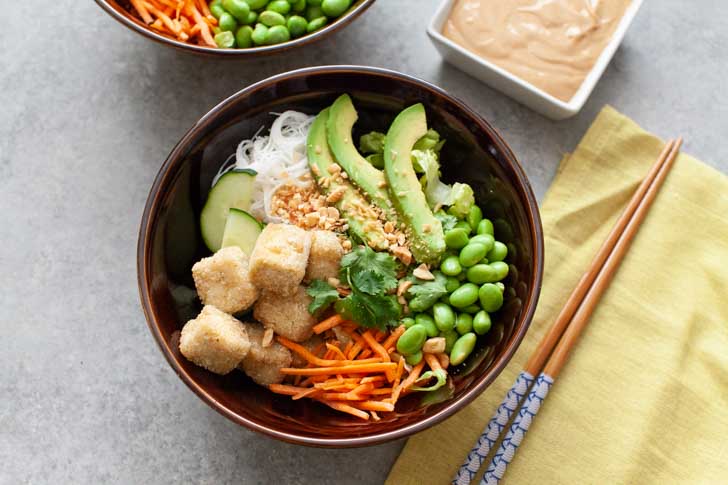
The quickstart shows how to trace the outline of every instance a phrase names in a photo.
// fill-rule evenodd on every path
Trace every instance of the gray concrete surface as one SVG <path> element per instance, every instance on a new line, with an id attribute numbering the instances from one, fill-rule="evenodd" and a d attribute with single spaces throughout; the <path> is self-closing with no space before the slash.
<path id="1" fill-rule="evenodd" d="M 728 14 L 720 1 L 648 0 L 582 114 L 561 124 L 544 119 L 441 62 L 423 31 L 438 0 L 380 0 L 364 17 L 328 42 L 273 58 L 238 63 L 196 58 L 157 46 L 116 24 L 92 2 L 17 2 L 0 32 L 0 341 L 0 483 L 317 483 L 381 483 L 404 443 L 400 442 L 362 450 L 322 451 L 278 443 L 232 424 L 198 400 L 166 364 L 147 330 L 138 301 L 135 266 L 137 228 L 147 192 L 161 162 L 182 134 L 215 103 L 255 80 L 298 67 L 339 63 L 366 64 L 392 68 L 432 81 L 465 100 L 497 126 L 522 161 L 539 197 L 544 196 L 562 153 L 572 149 L 600 108 L 608 102 L 662 136 L 685 135 L 685 150 L 726 172 L 728 168 L 728 110 L 724 91 L 728 77 Z M 353 475 L 347 463 L 357 463 Z"/>

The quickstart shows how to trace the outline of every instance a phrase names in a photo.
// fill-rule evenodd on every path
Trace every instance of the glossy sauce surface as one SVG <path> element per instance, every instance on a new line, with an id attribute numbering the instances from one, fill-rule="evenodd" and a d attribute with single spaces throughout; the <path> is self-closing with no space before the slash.
<path id="1" fill-rule="evenodd" d="M 456 43 L 561 100 L 569 101 L 576 93 L 614 33 L 631 0 L 457 0 L 443 28 L 443 34 Z"/>

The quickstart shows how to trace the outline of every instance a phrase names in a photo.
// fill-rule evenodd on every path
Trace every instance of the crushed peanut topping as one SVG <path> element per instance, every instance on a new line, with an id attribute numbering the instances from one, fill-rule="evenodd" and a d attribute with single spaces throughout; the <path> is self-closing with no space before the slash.
<path id="1" fill-rule="evenodd" d="M 408 280 L 401 280 L 397 288 L 397 296 L 401 296 L 405 294 L 408 289 L 412 286 L 413 286 L 413 282 Z"/>
<path id="2" fill-rule="evenodd" d="M 422 263 L 413 271 L 413 275 L 417 278 L 422 280 L 431 281 L 435 280 L 434 275 L 430 271 L 426 264 Z"/>
<path id="3" fill-rule="evenodd" d="M 343 226 L 347 223 L 340 216 L 338 209 L 328 206 L 325 196 L 320 193 L 315 184 L 298 185 L 294 184 L 286 184 L 279 188 L 274 194 L 271 202 L 273 211 L 276 215 L 290 223 L 306 229 L 323 229 L 344 232 Z"/>

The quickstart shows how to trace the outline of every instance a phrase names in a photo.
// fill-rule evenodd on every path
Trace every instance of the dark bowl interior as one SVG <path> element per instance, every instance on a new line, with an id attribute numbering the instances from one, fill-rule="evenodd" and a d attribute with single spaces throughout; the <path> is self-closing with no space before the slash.
<path id="1" fill-rule="evenodd" d="M 536 202 L 522 169 L 504 141 L 490 125 L 458 101 L 432 85 L 398 73 L 372 68 L 341 66 L 304 69 L 276 76 L 240 91 L 210 111 L 184 137 L 164 163 L 151 190 L 142 221 L 138 252 L 138 273 L 142 302 L 150 328 L 166 357 L 181 378 L 208 404 L 237 423 L 286 441 L 319 446 L 362 446 L 406 436 L 435 424 L 469 403 L 495 379 L 514 353 L 530 323 L 540 290 L 543 256 L 542 230 Z M 179 329 L 201 309 L 191 276 L 191 265 L 209 253 L 201 240 L 198 219 L 214 174 L 242 139 L 251 137 L 262 125 L 271 126 L 272 113 L 292 109 L 315 114 L 344 92 L 351 94 L 360 116 L 355 131 L 385 130 L 399 110 L 418 101 L 425 105 L 429 124 L 447 140 L 442 152 L 444 179 L 466 181 L 474 187 L 478 202 L 494 222 L 498 238 L 509 244 L 507 291 L 504 307 L 494 316 L 494 328 L 480 340 L 479 349 L 459 368 L 450 391 L 423 396 L 416 393 L 399 402 L 397 410 L 377 422 L 365 422 L 336 413 L 317 403 L 274 395 L 237 371 L 221 378 L 187 361 L 178 351 Z"/>
<path id="2" fill-rule="evenodd" d="M 243 49 L 220 49 L 182 42 L 170 36 L 162 34 L 149 27 L 134 14 L 129 0 L 95 0 L 99 6 L 116 20 L 133 31 L 159 43 L 184 51 L 196 54 L 231 58 L 251 57 L 273 54 L 297 47 L 303 46 L 322 39 L 336 31 L 348 25 L 373 4 L 375 0 L 354 0 L 349 10 L 323 28 L 305 36 L 280 44 Z"/>

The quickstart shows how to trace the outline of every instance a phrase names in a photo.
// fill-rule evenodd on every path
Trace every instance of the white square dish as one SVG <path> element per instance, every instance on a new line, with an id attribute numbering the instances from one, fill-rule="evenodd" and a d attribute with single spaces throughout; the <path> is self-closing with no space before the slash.
<path id="1" fill-rule="evenodd" d="M 440 6 L 433 17 L 427 30 L 428 34 L 445 61 L 462 70 L 528 107 L 554 120 L 561 120 L 573 116 L 579 112 L 590 95 L 613 56 L 641 5 L 643 0 L 632 0 L 612 37 L 578 90 L 568 102 L 562 101 L 459 45 L 444 36 L 442 30 L 456 0 L 445 0 Z"/>

